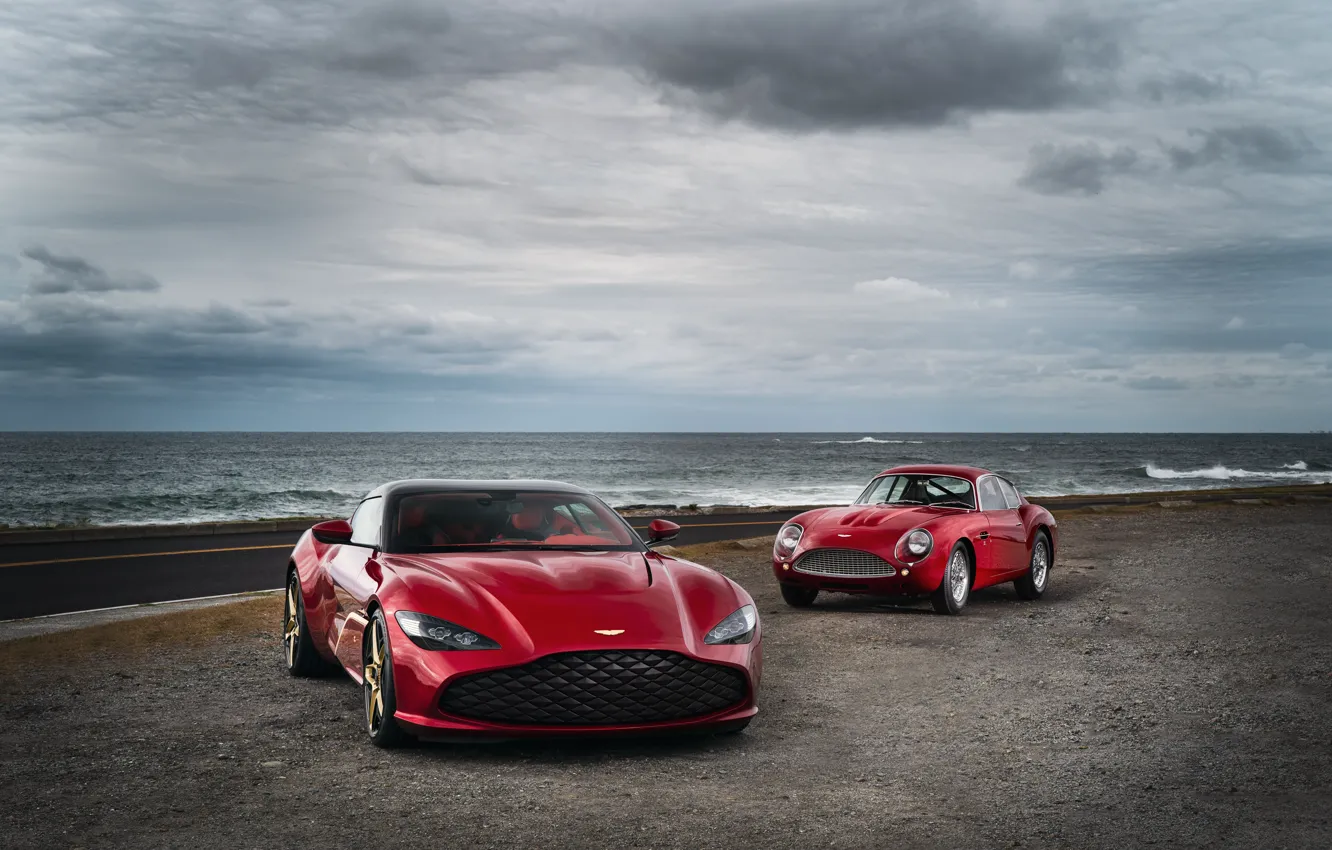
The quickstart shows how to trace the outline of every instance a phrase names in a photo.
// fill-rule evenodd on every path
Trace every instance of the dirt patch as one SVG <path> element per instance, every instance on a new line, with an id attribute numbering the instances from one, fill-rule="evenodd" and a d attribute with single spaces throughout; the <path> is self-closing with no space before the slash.
<path id="1" fill-rule="evenodd" d="M 346 679 L 294 680 L 282 672 L 274 599 L 135 624 L 139 637 L 122 635 L 123 625 L 45 650 L 19 640 L 5 650 L 0 760 L 6 779 L 0 809 L 6 847 L 303 847 L 336 831 L 348 843 L 479 847 L 944 847 L 1329 846 L 1332 842 L 1332 748 L 1325 727 L 1332 701 L 1332 626 L 1325 609 L 1332 586 L 1332 507 L 1308 506 L 1094 513 L 1062 519 L 1063 545 L 1044 601 L 1021 603 L 1009 587 L 979 592 L 962 618 L 930 614 L 928 606 L 830 595 L 808 611 L 785 608 L 771 579 L 766 539 L 756 550 L 716 544 L 693 553 L 747 586 L 764 616 L 766 663 L 759 718 L 741 736 L 641 742 L 422 746 L 393 754 L 372 749 L 361 737 L 358 690 Z"/>
<path id="2" fill-rule="evenodd" d="M 36 666 L 71 666 L 91 662 L 130 662 L 137 656 L 166 649 L 174 651 L 201 646 L 219 637 L 266 636 L 281 615 L 283 596 L 276 594 L 211 607 L 157 614 L 84 628 L 0 642 L 0 686 L 12 684 L 12 680 L 30 672 Z"/>

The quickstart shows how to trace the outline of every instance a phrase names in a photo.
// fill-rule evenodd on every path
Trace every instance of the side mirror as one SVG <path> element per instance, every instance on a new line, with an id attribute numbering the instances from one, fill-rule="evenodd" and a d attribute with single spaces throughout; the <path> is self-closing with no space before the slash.
<path id="1" fill-rule="evenodd" d="M 662 519 L 653 519 L 648 526 L 648 545 L 663 543 L 676 538 L 682 528 L 678 524 Z"/>
<path id="2" fill-rule="evenodd" d="M 338 519 L 324 522 L 314 525 L 311 530 L 313 536 L 317 541 L 327 544 L 345 544 L 351 542 L 352 530 L 350 523 L 345 520 Z"/>

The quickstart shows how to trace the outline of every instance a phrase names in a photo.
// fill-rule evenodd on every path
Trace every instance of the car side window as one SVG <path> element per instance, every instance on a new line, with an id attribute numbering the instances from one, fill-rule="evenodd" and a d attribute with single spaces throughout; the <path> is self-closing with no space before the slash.
<path id="1" fill-rule="evenodd" d="M 980 498 L 981 510 L 1004 510 L 1008 508 L 1007 502 L 999 485 L 996 478 L 992 476 L 987 476 L 977 481 L 977 487 Z"/>
<path id="2" fill-rule="evenodd" d="M 1020 508 L 1021 500 L 1014 486 L 1006 480 L 1000 478 L 996 480 L 1009 508 Z"/>
<path id="3" fill-rule="evenodd" d="M 356 545 L 377 548 L 380 544 L 380 537 L 383 515 L 383 500 L 380 496 L 363 501 L 353 515 L 350 521 L 352 528 L 351 542 Z"/>

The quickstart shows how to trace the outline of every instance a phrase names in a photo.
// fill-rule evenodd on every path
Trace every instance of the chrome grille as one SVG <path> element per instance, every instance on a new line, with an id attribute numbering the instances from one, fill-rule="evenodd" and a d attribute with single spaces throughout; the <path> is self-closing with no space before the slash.
<path id="1" fill-rule="evenodd" d="M 843 577 L 893 577 L 896 572 L 894 567 L 883 559 L 871 553 L 858 550 L 825 548 L 812 550 L 803 555 L 793 566 L 796 571 L 808 574 Z"/>

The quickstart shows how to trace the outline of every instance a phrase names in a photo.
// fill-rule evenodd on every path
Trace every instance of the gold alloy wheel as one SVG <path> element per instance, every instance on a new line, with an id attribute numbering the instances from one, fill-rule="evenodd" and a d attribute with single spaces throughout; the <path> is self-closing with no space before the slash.
<path id="1" fill-rule="evenodd" d="M 368 728 L 372 735 L 376 733 L 383 720 L 384 708 L 382 684 L 385 656 L 385 648 L 379 621 L 373 618 L 368 656 L 364 667 L 365 703 Z"/>
<path id="2" fill-rule="evenodd" d="M 295 666 L 296 653 L 300 635 L 300 621 L 296 598 L 297 586 L 294 576 L 287 589 L 283 642 L 289 669 Z"/>

